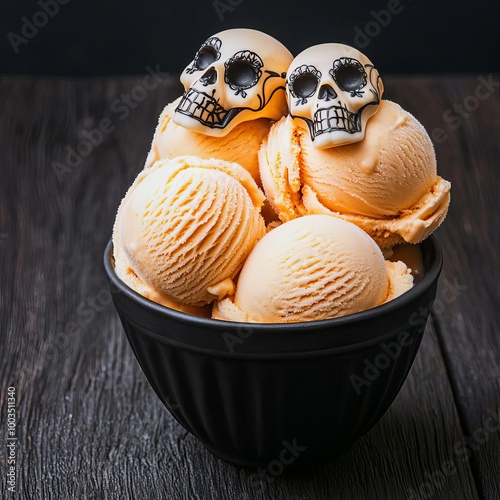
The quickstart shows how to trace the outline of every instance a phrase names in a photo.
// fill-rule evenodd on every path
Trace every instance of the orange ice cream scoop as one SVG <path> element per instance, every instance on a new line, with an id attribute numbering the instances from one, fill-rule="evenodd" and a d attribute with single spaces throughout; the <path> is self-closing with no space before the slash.
<path id="1" fill-rule="evenodd" d="M 263 140 L 268 134 L 271 124 L 269 119 L 261 118 L 241 123 L 231 130 L 227 135 L 220 137 L 212 137 L 181 126 L 173 122 L 175 110 L 181 98 L 166 106 L 161 115 L 154 135 L 151 147 L 146 163 L 146 167 L 150 166 L 156 161 L 162 159 L 169 159 L 184 155 L 194 155 L 205 159 L 216 158 L 226 161 L 239 163 L 247 170 L 260 185 L 258 158 L 258 151 Z"/>
<path id="2" fill-rule="evenodd" d="M 122 201 L 116 218 L 113 241 L 115 249 L 116 268 L 120 277 L 137 289 L 137 282 L 142 283 L 151 290 L 150 297 L 165 297 L 172 300 L 171 307 L 177 308 L 176 303 L 186 306 L 203 306 L 234 291 L 233 279 L 256 242 L 265 234 L 265 224 L 260 212 L 264 197 L 249 173 L 240 165 L 219 160 L 206 160 L 192 156 L 184 156 L 167 161 L 159 161 L 140 173 Z M 135 278 L 127 280 L 127 275 Z"/>
<path id="3" fill-rule="evenodd" d="M 353 224 L 338 218 L 326 215 L 310 215 L 297 218 L 281 225 L 271 231 L 258 242 L 248 257 L 240 273 L 234 297 L 227 297 L 214 304 L 213 318 L 228 320 L 267 323 L 277 323 L 319 320 L 338 317 L 370 309 L 394 298 L 413 286 L 413 278 L 407 266 L 401 262 L 386 262 L 380 248 L 365 232 Z"/>
<path id="4" fill-rule="evenodd" d="M 450 183 L 438 176 L 434 149 L 431 141 L 423 126 L 409 113 L 393 102 L 382 100 L 379 110 L 369 121 L 364 140 L 353 144 L 323 149 L 316 148 L 302 122 L 288 116 L 274 124 L 259 153 L 260 170 L 263 186 L 270 203 L 283 222 L 305 214 L 328 214 L 343 218 L 359 226 L 374 238 L 382 248 L 403 242 L 418 243 L 434 231 L 446 217 L 450 199 Z"/>

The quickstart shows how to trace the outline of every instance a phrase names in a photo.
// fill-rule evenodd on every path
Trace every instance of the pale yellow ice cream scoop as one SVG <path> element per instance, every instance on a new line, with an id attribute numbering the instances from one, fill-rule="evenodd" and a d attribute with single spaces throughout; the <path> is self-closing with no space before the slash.
<path id="1" fill-rule="evenodd" d="M 373 239 L 352 223 L 327 215 L 310 215 L 297 218 L 281 225 L 271 231 L 258 242 L 248 257 L 240 273 L 234 297 L 225 298 L 214 304 L 213 318 L 247 322 L 277 323 L 319 320 L 338 317 L 370 309 L 394 298 L 412 287 L 413 279 L 410 271 L 403 262 L 385 262 L 382 252 Z"/>
<path id="2" fill-rule="evenodd" d="M 167 161 L 159 161 L 139 174 L 120 205 L 115 224 L 113 239 L 117 274 L 141 294 L 146 290 L 148 297 L 171 307 L 193 312 L 189 308 L 203 306 L 233 291 L 233 280 L 256 242 L 265 234 L 265 224 L 260 212 L 264 197 L 249 173 L 240 165 L 219 160 L 206 160 L 193 156 L 183 156 Z"/>
<path id="3" fill-rule="evenodd" d="M 368 122 L 364 139 L 357 143 L 324 149 L 316 148 L 301 120 L 295 120 L 288 116 L 274 124 L 259 153 L 261 179 L 268 199 L 283 222 L 305 214 L 328 214 L 337 216 L 354 223 L 371 235 L 382 248 L 403 242 L 418 243 L 434 231 L 446 217 L 450 199 L 450 183 L 437 175 L 436 159 L 432 143 L 423 126 L 409 113 L 393 102 L 382 100 L 379 110 Z"/>

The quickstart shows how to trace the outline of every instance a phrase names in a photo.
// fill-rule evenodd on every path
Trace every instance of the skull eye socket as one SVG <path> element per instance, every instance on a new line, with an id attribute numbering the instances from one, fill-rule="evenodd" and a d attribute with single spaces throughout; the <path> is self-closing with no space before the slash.
<path id="1" fill-rule="evenodd" d="M 313 66 L 302 65 L 294 70 L 289 76 L 288 85 L 289 90 L 292 96 L 298 99 L 300 104 L 304 104 L 307 102 L 307 98 L 311 97 L 316 92 L 321 76 L 321 72 L 319 71 Z"/>
<path id="2" fill-rule="evenodd" d="M 241 93 L 242 97 L 246 97 L 244 90 L 248 89 L 257 84 L 262 74 L 261 69 L 263 66 L 263 62 L 259 56 L 253 52 L 249 51 L 242 51 L 235 54 L 232 58 L 225 62 L 225 82 L 234 90 L 236 90 L 236 95 Z"/>
<path id="3" fill-rule="evenodd" d="M 305 98 L 313 95 L 316 89 L 318 84 L 318 80 L 314 75 L 305 73 L 299 76 L 294 80 L 293 85 L 293 90 L 297 97 Z"/>
<path id="4" fill-rule="evenodd" d="M 366 84 L 366 73 L 360 62 L 351 58 L 340 58 L 335 61 L 333 65 L 333 69 L 330 70 L 330 73 L 339 87 L 344 91 L 350 92 L 356 95 Z"/>
<path id="5" fill-rule="evenodd" d="M 201 49 L 197 54 L 196 58 L 194 62 L 195 67 L 199 70 L 203 70 L 210 66 L 214 62 L 217 60 L 217 53 L 213 47 L 206 46 Z"/>
<path id="6" fill-rule="evenodd" d="M 226 72 L 227 78 L 230 83 L 236 87 L 247 88 L 253 85 L 258 77 L 258 73 L 255 67 L 249 63 L 245 61 L 235 61 L 227 66 Z"/>
<path id="7" fill-rule="evenodd" d="M 205 69 L 220 58 L 220 50 L 222 43 L 220 39 L 216 37 L 212 37 L 207 40 L 201 47 L 196 54 L 191 67 L 187 67 L 186 71 L 189 75 L 196 71 L 200 71 Z"/>

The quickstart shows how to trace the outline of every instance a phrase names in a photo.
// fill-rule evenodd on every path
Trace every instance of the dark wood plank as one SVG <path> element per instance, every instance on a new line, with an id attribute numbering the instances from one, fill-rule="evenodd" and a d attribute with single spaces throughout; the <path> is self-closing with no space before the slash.
<path id="1" fill-rule="evenodd" d="M 380 423 L 335 462 L 326 464 L 306 473 L 280 478 L 264 489 L 269 498 L 340 498 L 344 499 L 371 498 L 390 499 L 407 498 L 476 498 L 477 494 L 474 488 L 472 474 L 468 464 L 453 459 L 452 451 L 454 444 L 462 439 L 461 430 L 451 398 L 451 392 L 434 331 L 431 326 L 427 331 L 411 372 L 399 395 Z M 453 471 L 449 474 L 434 472 L 446 469 Z M 283 488 L 289 488 L 290 492 L 283 495 Z"/>
<path id="2" fill-rule="evenodd" d="M 176 79 L 166 78 L 121 120 L 112 103 L 141 84 L 141 78 L 78 80 L 40 80 L 1 78 L 0 87 L 4 107 L 0 122 L 1 171 L 0 252 L 0 318 L 2 351 L 0 409 L 0 436 L 6 428 L 6 387 L 16 387 L 18 416 L 17 483 L 20 498 L 146 498 L 249 499 L 412 498 L 426 498 L 427 490 L 435 498 L 477 498 L 474 476 L 480 481 L 480 493 L 487 494 L 487 478 L 493 479 L 497 461 L 482 448 L 469 461 L 457 456 L 454 447 L 463 441 L 464 409 L 474 404 L 455 389 L 460 357 L 450 360 L 442 316 L 436 317 L 439 336 L 429 327 L 413 368 L 398 398 L 379 424 L 335 462 L 323 464 L 311 470 L 279 476 L 272 482 L 258 480 L 252 472 L 229 465 L 213 457 L 192 437 L 179 427 L 153 394 L 134 359 L 108 295 L 101 264 L 102 253 L 110 234 L 117 205 L 144 161 L 161 107 L 180 92 Z M 66 146 L 74 147 L 105 117 L 116 126 L 77 167 L 58 178 L 52 167 L 52 161 L 65 162 Z M 388 79 L 389 89 L 409 98 L 425 89 L 438 95 L 442 84 L 433 80 L 417 81 Z M 485 391 L 480 386 L 484 353 L 479 352 L 467 375 L 480 402 Z M 437 473 L 450 461 L 455 470 L 442 481 Z M 468 343 L 466 329 L 452 330 L 457 342 Z M 1 479 L 0 496 L 6 496 L 6 483 Z M 441 357 L 440 342 L 445 346 L 447 359 Z M 447 366 L 452 370 L 452 388 L 448 381 Z M 2 440 L 1 463 L 6 451 Z M 462 418 L 460 422 L 454 397 Z"/>
<path id="3" fill-rule="evenodd" d="M 406 87 L 398 81 L 393 90 L 398 100 L 417 116 L 428 130 L 443 129 L 446 137 L 436 144 L 438 168 L 443 177 L 452 182 L 452 200 L 447 220 L 437 233 L 445 251 L 442 284 L 443 301 L 434 310 L 439 338 L 443 350 L 456 402 L 469 446 L 470 462 L 478 482 L 479 491 L 484 498 L 500 498 L 500 336 L 500 313 L 499 260 L 500 234 L 498 230 L 498 190 L 500 175 L 498 170 L 500 98 L 498 83 L 491 85 L 490 80 L 498 82 L 498 76 L 485 75 L 435 79 L 420 79 L 420 85 Z"/>

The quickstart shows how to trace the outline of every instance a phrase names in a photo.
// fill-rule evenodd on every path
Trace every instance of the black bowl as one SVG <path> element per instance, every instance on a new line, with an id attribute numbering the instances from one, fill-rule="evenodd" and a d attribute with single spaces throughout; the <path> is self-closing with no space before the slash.
<path id="1" fill-rule="evenodd" d="M 426 274 L 412 289 L 390 302 L 367 311 L 335 319 L 287 324 L 258 324 L 220 321 L 189 315 L 157 304 L 136 293 L 120 280 L 114 272 L 111 241 L 106 247 L 104 263 L 114 303 L 134 353 L 152 388 L 179 424 L 201 441 L 210 452 L 226 460 L 247 467 L 280 467 L 301 465 L 320 458 L 334 458 L 370 429 L 391 405 L 407 376 L 419 347 L 434 298 L 442 264 L 442 253 L 436 238 L 432 236 L 420 244 Z"/>

